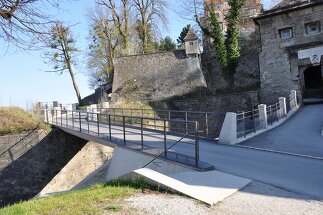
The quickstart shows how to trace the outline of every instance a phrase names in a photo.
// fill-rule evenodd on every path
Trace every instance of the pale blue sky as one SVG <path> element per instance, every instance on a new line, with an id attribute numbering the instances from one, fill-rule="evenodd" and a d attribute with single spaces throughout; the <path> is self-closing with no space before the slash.
<path id="1" fill-rule="evenodd" d="M 17 106 L 26 107 L 26 104 L 30 105 L 32 101 L 50 101 L 57 100 L 66 103 L 73 103 L 77 101 L 73 87 L 68 73 L 61 75 L 53 73 L 47 73 L 43 71 L 52 70 L 51 66 L 43 63 L 42 52 L 35 52 L 27 53 L 10 46 L 8 50 L 0 50 L 0 63 L 1 67 L 0 84 L 0 106 Z M 89 89 L 87 77 L 81 73 L 86 73 L 86 57 L 85 55 L 88 44 L 87 39 L 89 26 L 88 25 L 87 10 L 94 2 L 94 0 L 82 0 L 78 1 L 65 1 L 61 6 L 62 10 L 59 11 L 55 10 L 51 11 L 56 17 L 66 22 L 70 25 L 77 23 L 72 29 L 73 33 L 77 40 L 78 46 L 82 51 L 77 68 L 77 82 L 81 92 L 81 96 L 84 97 L 92 93 L 94 90 Z M 177 16 L 173 10 L 176 1 L 169 0 L 171 9 L 168 14 L 169 22 L 168 29 L 162 29 L 162 37 L 169 35 L 175 40 L 180 33 L 182 28 L 190 22 Z"/>

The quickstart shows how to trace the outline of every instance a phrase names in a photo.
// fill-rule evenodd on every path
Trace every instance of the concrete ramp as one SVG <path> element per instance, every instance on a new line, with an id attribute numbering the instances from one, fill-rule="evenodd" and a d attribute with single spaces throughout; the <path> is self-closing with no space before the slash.
<path id="1" fill-rule="evenodd" d="M 166 175 L 147 168 L 143 168 L 134 171 L 133 173 L 139 176 L 143 177 L 156 183 L 194 198 L 204 202 L 210 205 L 212 205 L 222 200 L 231 195 L 245 186 L 251 182 L 251 180 L 223 173 L 217 171 L 201 172 L 182 172 Z"/>

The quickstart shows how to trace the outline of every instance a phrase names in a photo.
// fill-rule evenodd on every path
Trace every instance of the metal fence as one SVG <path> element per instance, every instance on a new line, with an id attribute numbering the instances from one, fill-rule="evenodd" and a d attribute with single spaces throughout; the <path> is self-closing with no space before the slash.
<path id="1" fill-rule="evenodd" d="M 108 114 L 126 116 L 144 117 L 151 118 L 155 118 L 171 120 L 195 121 L 199 122 L 200 136 L 205 138 L 212 139 L 216 138 L 219 136 L 225 116 L 225 113 L 206 112 L 188 111 L 166 110 L 139 109 L 135 109 L 127 108 L 128 109 L 120 108 L 101 108 L 96 110 L 103 114 Z M 183 127 L 177 127 L 180 126 L 175 124 L 171 123 L 169 125 L 169 129 L 173 131 L 187 131 L 187 125 L 185 124 L 179 125 Z M 151 125 L 154 129 L 158 129 L 158 125 Z M 185 132 L 181 134 L 185 134 Z"/>
<path id="2" fill-rule="evenodd" d="M 292 90 L 289 99 L 288 103 L 284 97 L 279 98 L 279 102 L 271 105 L 267 106 L 263 104 L 258 106 L 258 108 L 250 111 L 243 111 L 237 113 L 237 138 L 246 137 L 247 134 L 255 133 L 259 130 L 266 129 L 268 125 L 271 126 L 275 123 L 279 122 L 282 119 L 287 117 L 287 115 L 290 111 L 294 111 L 298 109 L 297 95 L 296 91 Z"/>
<path id="3" fill-rule="evenodd" d="M 142 151 L 148 153 L 155 152 L 155 154 L 161 152 L 163 153 L 163 158 L 176 161 L 188 165 L 198 167 L 199 163 L 199 141 L 200 135 L 199 126 L 199 122 L 195 121 L 155 118 L 149 117 L 120 115 L 102 111 L 98 113 L 82 111 L 56 110 L 45 110 L 44 115 L 47 122 L 51 124 L 86 134 L 120 145 L 124 147 Z M 169 147 L 175 143 L 186 144 L 186 148 L 179 148 L 174 152 L 168 151 Z"/>
<path id="4" fill-rule="evenodd" d="M 243 111 L 237 114 L 237 138 L 244 137 L 249 134 L 252 133 L 256 133 L 256 131 L 261 129 L 259 115 L 259 109 L 254 109 L 250 111 Z"/>

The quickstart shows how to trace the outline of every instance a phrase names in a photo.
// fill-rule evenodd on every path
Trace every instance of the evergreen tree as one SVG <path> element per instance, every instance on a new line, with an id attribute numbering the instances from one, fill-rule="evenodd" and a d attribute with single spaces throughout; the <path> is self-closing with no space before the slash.
<path id="1" fill-rule="evenodd" d="M 176 45 L 174 41 L 172 40 L 170 36 L 166 36 L 165 38 L 160 41 L 160 43 L 159 50 L 162 51 L 175 51 L 176 49 Z"/>
<path id="2" fill-rule="evenodd" d="M 184 43 L 184 39 L 186 36 L 188 32 L 191 27 L 191 26 L 189 23 L 187 26 L 183 28 L 180 34 L 180 35 L 177 40 L 177 45 L 179 49 Z"/>

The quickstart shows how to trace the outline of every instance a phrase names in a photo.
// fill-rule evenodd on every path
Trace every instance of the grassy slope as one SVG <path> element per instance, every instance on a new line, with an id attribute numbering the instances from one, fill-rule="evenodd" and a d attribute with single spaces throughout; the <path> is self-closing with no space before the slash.
<path id="1" fill-rule="evenodd" d="M 26 131 L 30 131 L 34 129 L 39 125 L 39 128 L 48 130 L 49 128 L 50 127 L 46 126 L 42 119 L 32 114 L 26 112 L 22 109 L 17 107 L 0 107 L 0 136 L 8 134 L 15 134 L 20 133 Z"/>
<path id="2" fill-rule="evenodd" d="M 138 191 L 138 189 L 127 186 L 119 186 L 107 185 L 99 184 L 86 189 L 56 195 L 44 198 L 41 198 L 20 203 L 0 209 L 0 215 L 35 215 L 42 214 L 46 215 L 59 214 L 75 215 L 88 214 L 101 214 L 104 210 L 111 211 L 115 211 L 122 210 L 122 206 L 118 205 L 118 199 L 123 197 L 128 196 Z"/>

